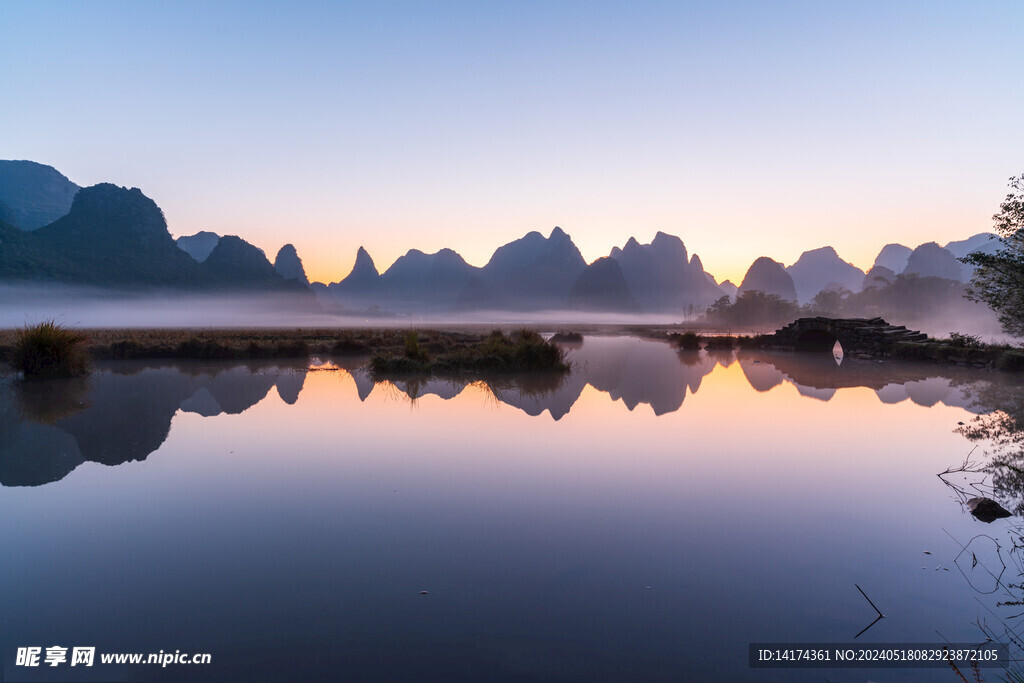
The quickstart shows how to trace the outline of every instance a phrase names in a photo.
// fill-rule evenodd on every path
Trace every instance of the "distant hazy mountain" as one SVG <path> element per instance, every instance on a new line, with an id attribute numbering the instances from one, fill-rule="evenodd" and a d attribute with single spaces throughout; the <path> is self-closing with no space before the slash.
<path id="1" fill-rule="evenodd" d="M 17 228 L 28 231 L 35 230 L 64 216 L 70 211 L 74 197 L 80 188 L 52 167 L 30 161 L 18 161 L 0 160 L 0 201 L 8 207 L 12 218 L 4 221 Z"/>
<path id="2" fill-rule="evenodd" d="M 1001 246 L 996 234 L 986 232 L 977 234 L 964 240 L 950 242 L 943 247 L 948 250 L 957 258 L 961 258 L 970 253 L 977 252 L 992 254 L 996 252 Z"/>
<path id="3" fill-rule="evenodd" d="M 817 294 L 831 285 L 838 285 L 854 292 L 859 291 L 863 282 L 865 273 L 855 266 L 842 260 L 833 247 L 828 246 L 803 252 L 797 261 L 785 270 L 792 277 L 800 304 L 806 303 L 812 300 Z"/>
<path id="4" fill-rule="evenodd" d="M 555 228 L 550 237 L 545 239 L 539 232 L 532 232 L 520 239 L 498 248 L 486 266 L 477 268 L 469 264 L 455 251 L 445 248 L 431 255 L 414 249 L 401 256 L 384 274 L 379 274 L 369 254 L 360 247 L 353 270 L 342 280 L 327 287 L 327 297 L 347 308 L 363 308 L 375 305 L 397 311 L 492 309 L 538 310 L 564 307 L 567 303 L 569 291 L 586 264 L 570 238 L 559 228 Z"/>
<path id="5" fill-rule="evenodd" d="M 389 306 L 406 307 L 420 305 L 450 309 L 460 294 L 479 269 L 470 265 L 456 252 L 446 248 L 432 254 L 413 249 L 398 259 L 379 278 L 378 291 Z"/>
<path id="6" fill-rule="evenodd" d="M 490 287 L 485 283 L 480 275 L 476 274 L 470 280 L 458 296 L 455 302 L 454 308 L 459 311 L 478 310 L 484 310 L 492 307 L 497 299 L 497 297 Z"/>
<path id="7" fill-rule="evenodd" d="M 714 277 L 705 271 L 703 264 L 700 258 L 697 254 L 693 254 L 690 259 L 687 283 L 697 291 L 703 291 L 705 297 L 700 297 L 695 303 L 702 302 L 705 298 L 714 297 L 716 299 L 710 299 L 709 303 L 720 298 L 722 291 L 718 288 Z M 715 284 L 714 288 L 707 288 L 706 283 Z"/>
<path id="8" fill-rule="evenodd" d="M 641 308 L 632 294 L 623 273 L 619 261 L 611 257 L 598 259 L 583 270 L 570 290 L 568 300 L 569 308 L 576 310 L 629 312 L 640 312 Z"/>
<path id="9" fill-rule="evenodd" d="M 871 287 L 882 288 L 896 281 L 896 274 L 890 269 L 884 266 L 877 265 L 872 267 L 864 277 L 861 289 L 867 289 Z"/>
<path id="10" fill-rule="evenodd" d="M 980 233 L 964 240 L 950 242 L 944 247 L 958 259 L 972 253 L 995 254 L 1003 245 L 996 234 L 990 233 Z M 973 265 L 961 264 L 960 279 L 965 282 L 970 281 L 974 271 Z"/>
<path id="11" fill-rule="evenodd" d="M 900 244 L 891 243 L 884 246 L 879 253 L 875 260 L 873 265 L 885 267 L 895 273 L 902 273 L 912 252 L 910 248 Z"/>
<path id="12" fill-rule="evenodd" d="M 197 262 L 201 263 L 207 259 L 220 240 L 220 236 L 215 233 L 206 231 L 200 231 L 193 235 L 189 236 L 184 236 L 177 238 L 176 243 L 178 247 L 187 253 Z"/>
<path id="13" fill-rule="evenodd" d="M 792 278 L 781 264 L 767 257 L 760 257 L 753 262 L 748 270 L 739 288 L 738 293 L 757 290 L 767 294 L 774 294 L 785 300 L 796 301 L 797 297 L 795 286 Z"/>
<path id="14" fill-rule="evenodd" d="M 373 304 L 372 299 L 377 295 L 380 276 L 371 256 L 361 245 L 357 252 L 353 268 L 347 276 L 338 282 L 330 283 L 320 296 L 326 297 L 330 302 L 354 309 L 362 308 Z"/>
<path id="15" fill-rule="evenodd" d="M 372 259 L 368 253 L 363 247 L 359 247 L 353 267 L 348 276 L 341 281 L 341 284 L 351 287 L 363 287 L 376 284 L 379 277 L 379 273 Z"/>
<path id="16" fill-rule="evenodd" d="M 690 261 L 685 246 L 680 238 L 659 231 L 650 244 L 642 245 L 632 236 L 620 250 L 617 246 L 611 250 L 610 257 L 618 262 L 631 292 L 643 309 L 650 312 L 681 311 L 689 305 L 706 306 L 720 297 L 723 292 L 707 278 L 700 260 L 696 255 Z"/>
<path id="17" fill-rule="evenodd" d="M 295 280 L 307 286 L 309 285 L 309 281 L 307 277 L 301 260 L 295 248 L 292 244 L 286 244 L 278 251 L 273 265 L 275 270 L 286 280 Z"/>
<path id="18" fill-rule="evenodd" d="M 285 280 L 277 271 L 267 258 L 263 251 L 236 236 L 228 235 L 220 238 L 216 246 L 205 261 L 201 264 L 201 268 L 208 280 L 230 289 L 305 289 L 305 285 L 295 280 Z"/>
<path id="19" fill-rule="evenodd" d="M 911 254 L 903 271 L 905 275 L 915 274 L 922 277 L 936 277 L 959 281 L 963 273 L 963 264 L 958 262 L 952 252 L 941 247 L 935 241 L 918 246 Z"/>
<path id="20" fill-rule="evenodd" d="M 729 296 L 734 301 L 738 293 L 739 287 L 733 283 L 729 280 L 722 281 L 724 282 L 718 284 L 719 289 L 725 294 Z"/>
<path id="21" fill-rule="evenodd" d="M 497 249 L 487 264 L 481 269 L 480 277 L 495 298 L 493 307 L 520 310 L 538 310 L 562 308 L 566 305 L 570 289 L 586 266 L 584 259 L 568 235 L 557 226 L 547 239 L 535 231 Z"/>

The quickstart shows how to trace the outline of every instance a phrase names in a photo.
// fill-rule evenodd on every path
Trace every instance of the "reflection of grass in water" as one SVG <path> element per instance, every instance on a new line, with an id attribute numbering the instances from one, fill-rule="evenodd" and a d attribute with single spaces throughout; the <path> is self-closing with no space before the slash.
<path id="1" fill-rule="evenodd" d="M 736 338 L 728 335 L 720 335 L 716 336 L 705 337 L 706 343 L 705 350 L 712 351 L 731 351 L 736 347 Z"/>
<path id="2" fill-rule="evenodd" d="M 532 398 L 543 398 L 556 392 L 565 385 L 569 375 L 560 373 L 558 374 L 528 375 L 515 376 L 501 375 L 483 376 L 480 381 L 491 393 L 500 399 L 499 392 L 508 391 L 515 391 L 521 396 Z"/>
<path id="3" fill-rule="evenodd" d="M 509 403 L 508 392 L 515 392 L 520 396 L 540 399 L 552 394 L 562 387 L 567 380 L 567 374 L 562 373 L 496 374 L 486 374 L 474 378 L 454 376 L 436 378 L 421 373 L 400 375 L 390 374 L 385 377 L 379 375 L 374 377 L 375 384 L 384 388 L 389 395 L 410 402 L 414 406 L 430 382 L 440 382 L 455 388 L 457 395 L 470 385 L 483 390 L 498 403 Z"/>
<path id="4" fill-rule="evenodd" d="M 699 351 L 695 350 L 681 350 L 677 355 L 680 363 L 686 366 L 691 367 L 695 366 L 701 362 L 702 358 Z"/>
<path id="5" fill-rule="evenodd" d="M 89 384 L 85 378 L 54 379 L 43 381 L 24 381 L 15 383 L 14 389 L 17 412 L 22 419 L 51 425 L 87 407 Z"/>
<path id="6" fill-rule="evenodd" d="M 416 375 L 390 376 L 386 379 L 374 378 L 375 385 L 383 389 L 386 397 L 401 402 L 407 403 L 414 408 L 428 380 L 423 374 Z"/>
<path id="7" fill-rule="evenodd" d="M 709 360 L 712 360 L 721 366 L 727 368 L 735 361 L 734 349 L 730 347 L 731 348 L 707 348 L 705 351 Z"/>
<path id="8" fill-rule="evenodd" d="M 971 491 L 958 490 L 957 496 L 962 505 L 971 496 L 989 494 L 994 498 L 1003 502 L 1018 515 L 1024 513 L 1024 394 L 1017 383 L 994 379 L 985 381 L 972 381 L 960 385 L 965 395 L 972 394 L 976 396 L 973 406 L 990 412 L 976 416 L 966 423 L 961 423 L 954 431 L 972 441 L 980 442 L 989 461 L 973 461 L 970 454 L 960 467 L 950 468 L 938 476 L 956 491 L 960 487 L 949 482 L 942 476 L 951 473 L 986 473 L 992 480 L 968 481 Z M 1024 603 L 1024 581 L 1003 581 L 1001 573 L 993 579 L 1005 598 L 996 603 L 995 608 L 1011 608 L 1015 613 L 1005 616 L 986 607 L 998 625 L 979 619 L 975 624 L 988 639 L 1004 643 L 1013 648 L 1011 658 L 1024 652 L 1024 641 L 1017 636 L 1017 619 L 1023 615 L 1018 610 Z M 1007 528 L 1008 538 L 995 539 L 986 535 L 995 545 L 998 553 L 1003 541 L 1008 549 L 1008 556 L 1019 577 L 1024 577 L 1024 565 L 1021 555 L 1024 550 L 1024 526 L 1012 521 Z M 1024 683 L 1024 671 L 1016 664 L 997 675 L 998 680 Z M 984 681 L 979 670 L 972 667 L 972 680 Z M 953 670 L 961 680 L 968 680 L 954 665 Z M 963 544 L 957 541 L 966 553 L 970 542 Z M 972 555 L 973 563 L 978 560 Z"/>

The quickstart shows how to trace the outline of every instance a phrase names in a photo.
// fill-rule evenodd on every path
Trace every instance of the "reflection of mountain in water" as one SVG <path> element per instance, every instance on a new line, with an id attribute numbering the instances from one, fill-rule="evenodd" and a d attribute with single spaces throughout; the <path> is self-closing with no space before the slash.
<path id="1" fill-rule="evenodd" d="M 304 373 L 284 370 L 279 367 L 218 366 L 181 364 L 170 367 L 148 368 L 135 364 L 116 364 L 91 376 L 77 409 L 64 409 L 62 415 L 49 419 L 37 409 L 30 399 L 39 386 L 6 381 L 0 384 L 0 484 L 7 486 L 35 486 L 61 479 L 83 462 L 88 461 L 109 465 L 144 459 L 163 444 L 169 432 L 172 417 L 179 409 L 205 416 L 241 413 L 262 400 L 275 385 L 284 400 L 293 403 L 304 381 Z"/>
<path id="2" fill-rule="evenodd" d="M 982 414 L 1003 407 L 990 397 L 1018 394 L 1015 377 L 945 366 L 849 361 L 839 366 L 827 355 L 743 351 L 732 353 L 679 352 L 665 343 L 625 337 L 590 337 L 570 350 L 573 372 L 563 376 L 538 375 L 451 379 L 412 379 L 383 383 L 389 388 L 413 399 L 431 395 L 447 400 L 461 394 L 471 382 L 486 389 L 495 399 L 537 417 L 547 410 L 555 421 L 569 413 L 588 384 L 631 409 L 646 403 L 657 416 L 680 409 L 688 393 L 696 395 L 705 377 L 719 367 L 737 363 L 753 389 L 764 393 L 789 381 L 801 395 L 827 401 L 842 388 L 872 388 L 883 403 L 912 402 L 926 407 L 940 403 Z M 178 410 L 204 416 L 241 413 L 266 398 L 273 388 L 285 404 L 295 404 L 305 380 L 305 366 L 182 363 L 152 367 L 136 363 L 114 363 L 87 379 L 25 384 L 0 378 L 0 484 L 7 486 L 34 486 L 60 480 L 84 461 L 113 465 L 144 459 L 163 444 L 169 433 L 172 418 Z M 336 358 L 332 367 L 351 374 L 360 400 L 365 401 L 378 386 L 363 369 L 366 357 Z M 995 391 L 1004 384 L 1015 391 Z"/>
<path id="3" fill-rule="evenodd" d="M 975 392 L 964 387 L 977 381 L 981 377 L 992 383 L 1014 382 L 1014 378 L 1000 374 L 982 374 L 972 369 L 922 364 L 863 361 L 847 361 L 838 366 L 828 354 L 803 354 L 757 351 L 741 351 L 738 355 L 739 364 L 751 386 L 760 392 L 768 391 L 786 381 L 794 385 L 801 395 L 828 401 L 834 396 L 838 389 L 863 387 L 873 389 L 882 403 L 893 404 L 908 400 L 918 405 L 929 407 L 941 403 L 978 413 L 992 410 L 978 403 Z"/>
<path id="4" fill-rule="evenodd" d="M 520 409 L 532 416 L 538 416 L 547 410 L 556 421 L 566 415 L 579 398 L 587 384 L 610 395 L 613 400 L 621 401 L 631 410 L 642 404 L 648 404 L 658 416 L 681 408 L 687 391 L 695 394 L 704 377 L 716 367 L 720 359 L 695 354 L 691 357 L 682 355 L 665 343 L 622 337 L 591 337 L 580 345 L 574 345 L 568 357 L 574 371 L 565 376 L 484 377 L 482 382 L 499 401 Z M 446 400 L 459 395 L 468 384 L 477 380 L 395 380 L 392 384 L 412 398 L 434 395 Z M 368 380 L 364 372 L 354 371 L 357 385 Z M 366 399 L 361 390 L 359 398 Z"/>
<path id="5" fill-rule="evenodd" d="M 519 377 L 514 379 L 486 378 L 482 382 L 498 400 L 536 417 L 547 410 L 556 421 L 568 413 L 588 384 L 622 402 L 631 410 L 642 404 L 650 405 L 656 416 L 680 410 L 687 393 L 696 394 L 704 377 L 720 366 L 728 367 L 736 361 L 753 389 L 764 393 L 788 381 L 803 396 L 828 402 L 841 388 L 872 388 L 883 403 L 896 403 L 908 400 L 920 406 L 949 405 L 979 413 L 993 409 L 977 402 L 975 388 L 980 376 L 987 383 L 1014 382 L 1012 376 L 980 373 L 972 369 L 924 364 L 889 362 L 884 363 L 849 360 L 839 366 L 831 355 L 759 351 L 719 352 L 677 351 L 665 343 L 625 337 L 589 337 L 582 345 L 574 345 L 570 358 L 574 372 L 562 378 Z M 389 382 L 414 400 L 431 394 L 447 400 L 460 394 L 470 380 L 436 379 Z M 371 379 L 361 370 L 351 370 L 364 401 L 374 386 Z"/>

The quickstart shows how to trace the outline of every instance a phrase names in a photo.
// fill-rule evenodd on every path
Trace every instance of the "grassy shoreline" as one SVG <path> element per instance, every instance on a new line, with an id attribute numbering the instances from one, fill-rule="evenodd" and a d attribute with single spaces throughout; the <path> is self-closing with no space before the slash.
<path id="1" fill-rule="evenodd" d="M 567 371 L 563 353 L 557 345 L 544 341 L 536 331 L 522 330 L 506 334 L 498 330 L 409 330 L 397 328 L 372 329 L 320 328 L 282 329 L 278 328 L 224 329 L 181 328 L 177 329 L 112 329 L 74 330 L 83 335 L 82 350 L 93 360 L 173 359 L 208 360 L 289 359 L 353 355 L 373 357 L 375 371 L 380 374 L 395 373 L 405 374 L 478 372 Z M 20 330 L 0 330 L 0 361 L 12 362 L 17 345 Z M 415 335 L 415 350 L 410 354 L 409 335 Z"/>
<path id="2" fill-rule="evenodd" d="M 517 372 L 539 369 L 567 371 L 563 358 L 548 354 L 540 364 L 535 355 L 546 353 L 539 346 L 516 357 L 512 338 L 524 331 L 511 326 L 503 327 L 504 342 L 494 337 L 494 326 L 467 325 L 433 329 L 389 328 L 139 328 L 74 329 L 87 338 L 81 346 L 91 360 L 172 359 L 207 360 L 302 359 L 314 356 L 365 356 L 376 360 L 377 374 L 458 374 L 488 372 Z M 947 340 L 898 343 L 889 359 L 1015 371 L 1024 369 L 1024 350 L 1004 345 L 959 345 Z M 579 331 L 587 336 L 623 334 L 665 341 L 682 348 L 709 346 L 713 350 L 739 348 L 770 348 L 770 335 L 709 335 L 678 326 L 575 326 L 572 333 L 560 332 L 551 339 L 563 346 L 542 342 L 559 349 L 580 342 Z M 13 362 L 19 329 L 0 330 L 0 362 Z M 415 333 L 417 350 L 410 353 L 408 345 L 410 331 Z"/>

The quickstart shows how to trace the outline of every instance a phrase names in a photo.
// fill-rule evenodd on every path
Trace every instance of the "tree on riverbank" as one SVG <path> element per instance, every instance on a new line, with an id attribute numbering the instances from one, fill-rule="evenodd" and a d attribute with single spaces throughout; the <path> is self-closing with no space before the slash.
<path id="1" fill-rule="evenodd" d="M 728 296 L 724 296 L 709 306 L 704 319 L 714 323 L 732 326 L 759 326 L 784 324 L 799 316 L 801 309 L 794 301 L 787 301 L 774 294 L 767 294 L 758 290 L 748 290 L 739 295 L 733 303 Z"/>
<path id="2" fill-rule="evenodd" d="M 1000 206 L 1000 211 L 992 217 L 1002 246 L 995 254 L 972 253 L 960 259 L 964 263 L 975 266 L 975 271 L 971 281 L 972 285 L 966 295 L 969 299 L 985 303 L 995 311 L 1004 331 L 1015 337 L 1024 337 L 1024 174 L 1018 177 L 1011 177 L 1009 182 L 1010 192 Z"/>

